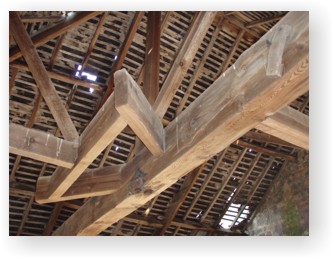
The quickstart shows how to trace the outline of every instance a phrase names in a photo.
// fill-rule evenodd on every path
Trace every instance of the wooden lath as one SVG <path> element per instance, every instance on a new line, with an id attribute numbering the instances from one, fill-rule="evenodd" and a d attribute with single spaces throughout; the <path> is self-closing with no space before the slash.
<path id="1" fill-rule="evenodd" d="M 145 150 L 139 153 L 133 161 L 124 166 L 124 172 L 136 172 L 139 168 L 144 174 L 145 178 L 142 192 L 129 195 L 129 185 L 122 186 L 115 194 L 91 199 L 82 207 L 53 234 L 57 235 L 70 234 L 89 235 L 98 233 L 155 196 L 190 170 L 200 164 L 206 159 L 224 148 L 230 143 L 248 131 L 265 118 L 268 113 L 274 113 L 308 90 L 301 82 L 308 78 L 308 13 L 289 13 L 277 26 L 288 24 L 292 26 L 292 33 L 286 45 L 283 60 L 286 65 L 284 73 L 278 78 L 268 77 L 263 67 L 264 62 L 260 55 L 268 55 L 268 50 L 265 43 L 272 37 L 275 30 L 271 31 L 261 40 L 243 54 L 233 67 L 226 71 L 225 75 L 220 78 L 183 113 L 166 128 L 167 140 L 165 154 L 158 158 L 153 157 Z M 297 42 L 304 45 L 298 49 L 298 55 L 291 52 Z M 218 106 L 211 109 L 221 112 L 210 114 L 204 107 L 210 107 L 210 105 Z M 137 182 L 143 176 L 137 173 L 131 182 Z M 243 93 L 243 96 L 236 97 L 237 93 Z M 93 215 L 84 211 L 93 211 Z M 195 135 L 190 134 L 195 130 Z M 80 217 L 80 222 L 75 218 Z M 256 85 L 260 81 L 262 85 Z M 223 138 L 221 132 L 225 132 Z"/>

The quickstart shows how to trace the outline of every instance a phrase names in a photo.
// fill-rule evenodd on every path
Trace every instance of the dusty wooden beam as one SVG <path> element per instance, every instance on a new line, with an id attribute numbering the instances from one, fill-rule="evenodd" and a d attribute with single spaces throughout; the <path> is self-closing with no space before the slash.
<path id="1" fill-rule="evenodd" d="M 59 36 L 69 30 L 88 20 L 96 16 L 101 12 L 77 12 L 71 16 L 66 17 L 63 22 L 61 22 L 52 27 L 37 34 L 31 38 L 32 43 L 34 46 L 36 48 L 53 39 Z M 11 48 L 10 51 L 9 62 L 13 62 L 15 60 L 23 56 L 22 49 L 16 46 Z M 19 16 L 16 17 L 20 20 Z"/>
<path id="2" fill-rule="evenodd" d="M 153 107 L 156 112 L 160 118 L 164 118 L 163 117 L 169 106 L 175 93 L 182 81 L 187 72 L 188 69 L 191 65 L 196 53 L 216 15 L 216 12 L 201 12 L 197 17 L 187 39 L 184 43 L 175 60 L 173 65 L 168 74 L 161 88 Z"/>
<path id="3" fill-rule="evenodd" d="M 131 25 L 125 38 L 126 40 L 124 41 L 122 46 L 118 54 L 118 58 L 117 59 L 113 65 L 110 73 L 108 87 L 97 109 L 97 111 L 102 107 L 109 97 L 113 91 L 114 89 L 114 74 L 117 70 L 121 69 L 127 53 L 131 45 L 133 39 L 139 26 L 143 16 L 144 16 L 144 12 L 140 11 L 141 12 L 136 12 L 136 13 L 132 21 Z"/>
<path id="4" fill-rule="evenodd" d="M 291 12 L 260 40 L 241 55 L 237 62 L 220 77 L 182 113 L 166 127 L 166 146 L 165 153 L 159 157 L 152 156 L 148 150 L 141 150 L 131 162 L 125 165 L 122 171 L 133 175 L 130 181 L 126 183 L 115 193 L 99 197 L 93 197 L 79 209 L 60 227 L 55 231 L 53 235 L 95 235 L 132 212 L 166 189 L 180 178 L 226 147 L 258 124 L 270 114 L 274 113 L 308 91 L 308 87 L 300 83 L 308 78 L 309 67 L 308 50 L 308 12 Z M 285 66 L 281 76 L 268 76 L 265 64 L 271 47 L 266 44 L 273 38 L 275 33 L 279 33 L 286 26 L 291 26 L 288 40 L 279 39 L 284 45 L 282 59 L 277 60 Z"/>
<path id="5" fill-rule="evenodd" d="M 160 119 L 153 110 L 150 104 L 137 84 L 124 68 L 116 72 L 114 76 L 117 87 L 115 89 L 115 104 L 116 110 L 120 113 L 122 117 L 152 153 L 156 156 L 161 155 L 164 151 L 164 130 Z"/>
<path id="6" fill-rule="evenodd" d="M 279 20 L 285 16 L 287 14 L 279 14 L 281 15 L 276 15 L 274 16 L 261 19 L 251 22 L 247 23 L 245 26 L 246 28 L 250 28 L 259 26 L 260 25 L 267 24 L 267 23 Z"/>
<path id="7" fill-rule="evenodd" d="M 59 168 L 53 173 L 47 193 L 44 192 L 42 196 L 46 199 L 58 198 L 62 196 L 79 177 L 84 171 L 94 160 L 127 125 L 125 121 L 120 116 L 115 107 L 115 99 L 113 94 L 85 129 L 81 135 L 79 141 L 80 145 L 78 149 L 78 156 L 73 167 L 71 169 Z M 36 197 L 36 201 L 43 198 Z"/>
<path id="8" fill-rule="evenodd" d="M 102 91 L 102 87 L 99 85 L 95 83 L 88 82 L 81 79 L 78 79 L 74 77 L 66 75 L 57 72 L 46 70 L 47 73 L 50 78 L 73 84 L 79 85 L 87 88 L 91 88 L 95 90 L 96 91 Z M 10 67 L 17 68 L 24 71 L 30 71 L 29 67 L 27 65 L 20 63 L 15 62 L 10 64 Z"/>
<path id="9" fill-rule="evenodd" d="M 74 164 L 76 158 L 77 152 L 77 143 L 72 142 L 61 139 L 56 137 L 51 134 L 46 133 L 38 130 L 32 129 L 16 124 L 10 123 L 9 128 L 9 152 L 11 153 L 49 163 L 68 168 L 71 168 Z"/>
<path id="10" fill-rule="evenodd" d="M 20 20 L 18 13 L 14 12 L 10 12 L 10 26 L 11 32 L 14 38 L 21 50 L 32 74 L 35 81 L 56 122 L 62 133 L 65 139 L 70 140 L 78 140 L 78 134 L 75 127 L 58 94 L 52 82 L 48 76 L 45 68 L 28 34 L 25 29 L 24 25 Z"/>
<path id="11" fill-rule="evenodd" d="M 161 16 L 161 12 L 153 12 L 149 11 L 148 14 L 147 28 L 146 45 L 145 60 L 144 75 L 143 92 L 147 99 L 150 104 L 153 105 L 158 95 L 159 91 L 159 81 L 160 59 L 160 36 Z"/>
<path id="12" fill-rule="evenodd" d="M 284 107 L 279 111 L 269 117 L 260 124 L 257 125 L 256 128 L 270 135 L 274 136 L 290 143 L 297 146 L 307 150 L 309 149 L 309 117 L 306 115 L 290 107 Z M 308 86 L 308 79 L 306 84 Z"/>

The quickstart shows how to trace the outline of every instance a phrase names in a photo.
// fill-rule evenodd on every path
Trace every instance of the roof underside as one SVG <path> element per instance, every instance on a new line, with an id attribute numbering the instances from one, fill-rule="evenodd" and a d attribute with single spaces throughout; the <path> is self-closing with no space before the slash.
<path id="1" fill-rule="evenodd" d="M 241 235 L 248 220 L 253 214 L 273 181 L 287 161 L 296 159 L 299 148 L 254 129 L 210 159 L 191 173 L 193 177 L 190 181 L 188 175 L 182 178 L 146 204 L 106 229 L 99 235 L 159 235 L 165 221 L 168 208 L 172 208 L 176 202 L 180 204 L 162 235 Z M 47 70 L 63 75 L 52 81 L 77 130 L 80 135 L 93 118 L 107 89 L 109 76 L 118 58 L 136 13 L 132 12 L 99 12 L 95 17 L 83 22 L 37 48 L 38 53 Z M 237 60 L 239 56 L 280 20 L 287 12 L 218 12 L 203 40 L 164 117 L 163 123 L 166 125 L 185 109 L 197 98 L 230 66 Z M 10 153 L 9 160 L 10 193 L 9 200 L 9 235 L 49 235 L 73 214 L 87 199 L 82 199 L 41 205 L 35 202 L 34 196 L 38 177 L 52 175 L 57 166 Z M 61 133 L 31 74 L 26 67 L 24 57 L 10 63 L 10 87 L 9 122 L 44 131 L 62 138 Z M 162 12 L 160 51 L 160 65 L 159 82 L 161 87 L 192 25 L 196 12 Z M 94 161 L 88 168 L 94 168 L 127 163 L 134 148 L 136 137 L 127 127 Z M 122 65 L 142 87 L 145 54 L 147 13 L 146 11 L 137 29 Z M 72 12 L 30 12 L 18 12 L 28 32 L 32 36 L 55 25 L 64 21 Z M 290 106 L 308 116 L 309 110 L 308 93 L 293 101 Z M 85 66 L 81 70 L 97 76 L 96 82 L 92 82 L 84 78 L 75 77 L 79 65 L 84 62 Z M 10 37 L 10 49 L 16 46 L 14 39 Z M 186 188 L 187 192 L 180 195 Z M 94 36 L 98 32 L 96 40 Z"/>

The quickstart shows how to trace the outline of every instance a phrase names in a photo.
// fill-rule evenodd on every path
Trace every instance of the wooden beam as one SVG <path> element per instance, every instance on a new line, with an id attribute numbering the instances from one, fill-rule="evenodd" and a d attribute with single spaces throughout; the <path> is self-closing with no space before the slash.
<path id="1" fill-rule="evenodd" d="M 241 137 L 259 142 L 262 142 L 269 143 L 277 145 L 300 149 L 300 147 L 294 145 L 281 139 L 268 134 L 263 132 L 255 131 L 250 131 Z"/>
<path id="2" fill-rule="evenodd" d="M 31 196 L 32 198 L 35 194 L 35 190 L 34 186 L 29 185 L 12 181 L 12 182 L 9 183 L 9 193 L 12 194 L 18 194 L 26 196 Z"/>
<path id="3" fill-rule="evenodd" d="M 267 24 L 267 23 L 277 21 L 284 17 L 287 14 L 279 14 L 281 15 L 277 15 L 261 19 L 250 22 L 245 25 L 246 28 L 250 28 L 257 27 L 257 26 Z"/>
<path id="4" fill-rule="evenodd" d="M 88 88 L 88 89 L 91 88 L 95 90 L 100 92 L 102 91 L 102 87 L 99 85 L 95 83 L 88 82 L 81 79 L 78 79 L 74 77 L 62 74 L 57 72 L 46 70 L 47 74 L 50 78 L 65 82 L 72 84 L 79 85 Z M 10 67 L 17 68 L 24 71 L 30 71 L 29 67 L 27 65 L 20 63 L 16 62 L 10 64 Z"/>
<path id="5" fill-rule="evenodd" d="M 205 49 L 204 55 L 203 56 L 199 64 L 195 70 L 188 87 L 175 113 L 175 116 L 178 116 L 182 111 L 193 89 L 195 85 L 196 81 L 202 72 L 203 69 L 206 63 L 207 59 L 209 55 L 212 50 L 212 48 L 217 39 L 222 28 L 222 26 L 224 19 L 223 17 L 220 17 L 220 20 L 219 20 L 211 39 L 209 44 Z"/>
<path id="6" fill-rule="evenodd" d="M 127 123 L 152 153 L 153 155 L 158 156 L 164 152 L 164 130 L 160 119 L 153 110 L 140 88 L 124 68 L 123 69 L 118 71 L 114 74 L 115 82 L 117 86 L 115 90 L 115 105 L 116 109 Z"/>
<path id="7" fill-rule="evenodd" d="M 18 230 L 17 235 L 18 236 L 20 236 L 22 234 L 23 228 L 25 224 L 30 211 L 32 205 L 34 201 L 34 197 L 32 196 L 31 196 L 28 203 L 26 205 L 24 209 L 24 213 L 22 218 L 21 223 Z"/>
<path id="8" fill-rule="evenodd" d="M 15 81 L 18 71 L 18 69 L 17 68 L 13 68 L 12 71 L 11 78 L 9 82 L 9 95 L 13 94 L 12 93 L 12 91 L 15 85 Z"/>
<path id="9" fill-rule="evenodd" d="M 240 140 L 238 140 L 234 143 L 236 144 L 247 148 L 252 149 L 258 152 L 269 155 L 269 156 L 280 157 L 285 159 L 289 161 L 293 161 L 297 160 L 297 157 L 271 149 L 269 149 L 269 148 L 256 145 Z"/>
<path id="10" fill-rule="evenodd" d="M 68 168 L 71 168 L 74 164 L 76 158 L 77 152 L 77 144 L 75 143 L 58 138 L 52 135 L 38 130 L 32 129 L 16 124 L 10 123 L 9 128 L 9 152 L 11 153 L 49 163 Z"/>
<path id="11" fill-rule="evenodd" d="M 63 41 L 66 35 L 66 33 L 63 33 L 65 34 L 60 35 L 57 40 L 56 43 L 55 47 L 53 48 L 52 53 L 50 60 L 50 62 L 48 68 L 51 72 L 52 71 L 54 64 L 55 61 L 58 53 L 61 47 Z"/>
<path id="12" fill-rule="evenodd" d="M 54 226 L 59 215 L 63 207 L 63 203 L 62 202 L 60 203 L 55 204 L 54 208 L 52 212 L 48 222 L 46 226 L 45 227 L 43 234 L 45 236 L 49 236 L 53 231 Z"/>
<path id="13" fill-rule="evenodd" d="M 172 67 L 169 72 L 167 76 L 155 102 L 153 107 L 156 112 L 161 119 L 167 110 L 171 102 L 174 95 L 186 74 L 188 69 L 191 65 L 194 58 L 207 32 L 215 17 L 216 12 L 201 12 L 197 17 L 193 27 L 177 56 Z"/>
<path id="14" fill-rule="evenodd" d="M 14 38 L 21 50 L 33 76 L 40 91 L 52 114 L 65 139 L 70 140 L 78 140 L 78 134 L 74 125 L 68 113 L 63 105 L 61 100 L 52 82 L 48 76 L 45 68 L 42 62 L 39 57 L 37 52 L 23 24 L 20 20 L 18 13 L 14 12 L 10 12 L 10 25 L 11 32 Z"/>
<path id="15" fill-rule="evenodd" d="M 272 114 L 309 90 L 301 83 L 308 78 L 309 67 L 308 50 L 308 12 L 290 12 L 270 31 L 263 38 L 242 54 L 237 62 L 220 77 L 182 113 L 166 127 L 166 146 L 165 153 L 159 157 L 153 157 L 147 149 L 141 150 L 131 162 L 125 165 L 122 171 L 132 173 L 133 177 L 116 192 L 112 194 L 99 197 L 93 197 L 78 210 L 54 232 L 54 235 L 96 235 L 111 225 L 132 212 L 166 189 L 180 178 L 239 138 L 267 117 L 268 114 Z M 282 60 L 285 66 L 283 74 L 279 77 L 267 76 L 265 68 L 266 57 L 269 51 L 267 41 L 272 39 L 274 33 L 286 25 L 291 26 L 291 32 L 285 44 Z"/>
<path id="16" fill-rule="evenodd" d="M 257 129 L 269 134 L 307 150 L 309 150 L 309 117 L 306 115 L 290 107 L 284 107 L 279 111 L 269 117 L 260 124 L 256 126 Z"/>
<path id="17" fill-rule="evenodd" d="M 65 19 L 67 17 L 63 15 L 53 16 L 46 16 L 38 17 L 27 15 L 25 15 L 21 17 L 21 21 L 24 23 L 31 23 L 48 22 L 59 22 Z"/>
<path id="18" fill-rule="evenodd" d="M 144 77 L 143 92 L 147 99 L 150 104 L 153 105 L 158 95 L 159 91 L 159 82 L 160 60 L 160 36 L 161 16 L 161 12 L 153 12 L 149 11 L 148 14 L 147 28 L 145 60 Z"/>
<path id="19" fill-rule="evenodd" d="M 47 194 L 50 187 L 53 183 L 51 177 L 47 176 L 41 177 L 38 179 L 36 191 L 36 201 L 41 204 L 46 203 L 63 201 L 76 199 L 87 198 L 93 196 L 99 196 L 109 194 L 114 191 L 118 190 L 123 183 L 127 180 L 124 175 L 121 174 L 122 165 L 120 166 L 115 166 L 103 167 L 96 169 L 88 169 L 83 173 L 80 176 L 61 197 L 53 197 L 49 198 L 44 194 Z"/>
<path id="20" fill-rule="evenodd" d="M 37 34 L 31 38 L 32 43 L 34 46 L 36 48 L 53 39 L 61 35 L 67 31 L 92 18 L 93 18 L 101 12 L 77 12 L 71 16 L 66 17 L 63 22 L 61 22 L 52 27 Z M 23 56 L 22 49 L 16 46 L 10 49 L 9 63 Z M 19 16 L 16 17 L 20 20 Z"/>
<path id="21" fill-rule="evenodd" d="M 94 160 L 127 125 L 125 121 L 120 116 L 115 107 L 115 98 L 113 94 L 85 129 L 81 135 L 79 141 L 80 145 L 78 149 L 78 156 L 74 165 L 70 170 L 63 168 L 58 168 L 53 174 L 50 181 L 50 185 L 47 193 L 43 193 L 44 199 L 60 198 L 80 176 L 84 171 Z M 38 181 L 36 186 L 39 186 Z M 36 198 L 37 200 L 43 198 Z"/>
<path id="22" fill-rule="evenodd" d="M 144 11 L 139 11 L 141 12 L 136 12 L 136 13 L 132 21 L 131 25 L 125 38 L 126 40 L 124 41 L 122 46 L 118 54 L 118 58 L 117 59 L 113 65 L 110 73 L 108 87 L 98 107 L 97 111 L 102 107 L 109 97 L 113 91 L 114 89 L 114 74 L 117 70 L 121 69 L 127 53 L 131 45 L 133 39 L 139 26 L 143 16 L 144 16 Z"/>

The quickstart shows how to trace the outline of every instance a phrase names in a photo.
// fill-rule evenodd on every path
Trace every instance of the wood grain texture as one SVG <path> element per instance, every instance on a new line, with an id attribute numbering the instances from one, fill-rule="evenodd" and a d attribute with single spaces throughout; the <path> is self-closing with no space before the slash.
<path id="1" fill-rule="evenodd" d="M 27 32 L 23 24 L 20 20 L 18 13 L 14 12 L 10 12 L 10 26 L 11 32 L 21 51 L 27 63 L 35 81 L 40 91 L 65 139 L 70 141 L 77 140 L 79 136 L 74 125 L 57 92 L 52 82 L 49 77 L 43 64 L 37 53 L 36 49 Z"/>
<path id="2" fill-rule="evenodd" d="M 9 128 L 9 152 L 18 155 L 27 157 L 48 163 L 68 168 L 71 168 L 74 164 L 76 158 L 78 145 L 76 143 L 64 140 L 56 137 L 51 134 L 37 130 L 28 128 L 17 124 L 10 123 Z"/>
<path id="3" fill-rule="evenodd" d="M 197 52 L 199 47 L 203 40 L 207 31 L 215 18 L 216 12 L 201 12 L 196 18 L 196 20 L 187 38 L 179 52 L 169 73 L 165 80 L 163 85 L 161 88 L 153 107 L 156 112 L 161 119 L 167 110 L 176 91 L 181 83 Z"/>
<path id="4" fill-rule="evenodd" d="M 309 150 L 309 117 L 306 115 L 290 107 L 284 107 L 279 111 L 269 117 L 260 124 L 256 126 L 256 128 L 270 135 L 274 136 L 304 149 Z M 308 80 L 306 84 L 308 86 Z"/>
<path id="5" fill-rule="evenodd" d="M 268 53 L 267 40 L 273 36 L 274 29 L 266 34 L 262 39 L 242 54 L 237 62 L 220 77 L 180 115 L 166 127 L 166 152 L 160 157 L 153 157 L 147 150 L 143 150 L 129 163 L 123 168 L 123 172 L 141 172 L 144 182 L 143 191 L 136 193 L 129 193 L 129 184 L 125 184 L 116 192 L 110 195 L 92 198 L 69 218 L 64 224 L 55 231 L 53 235 L 96 235 L 111 225 L 132 212 L 166 189 L 187 173 L 226 147 L 266 118 L 294 100 L 299 96 L 308 91 L 308 87 L 301 83 L 309 77 L 308 41 L 309 42 L 308 12 L 291 12 L 282 19 L 278 24 L 290 24 L 292 28 L 291 38 L 286 45 L 283 57 L 285 68 L 281 78 L 267 77 L 265 70 L 265 57 Z"/>
<path id="6" fill-rule="evenodd" d="M 150 104 L 137 84 L 125 69 L 117 71 L 114 75 L 116 88 L 115 89 L 115 102 L 116 110 L 120 113 L 122 117 L 151 152 L 156 156 L 160 156 L 164 151 L 164 130 L 160 119 L 153 110 Z"/>

